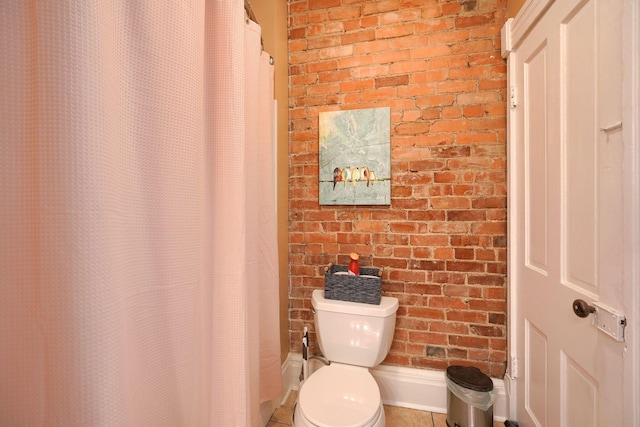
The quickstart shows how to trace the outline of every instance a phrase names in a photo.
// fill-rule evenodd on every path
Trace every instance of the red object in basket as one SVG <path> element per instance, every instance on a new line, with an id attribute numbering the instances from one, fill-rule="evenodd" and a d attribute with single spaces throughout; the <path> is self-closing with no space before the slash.
<path id="1" fill-rule="evenodd" d="M 351 253 L 350 256 L 351 260 L 349 265 L 348 270 L 349 275 L 359 276 L 359 266 L 358 262 L 359 256 L 357 253 Z"/>

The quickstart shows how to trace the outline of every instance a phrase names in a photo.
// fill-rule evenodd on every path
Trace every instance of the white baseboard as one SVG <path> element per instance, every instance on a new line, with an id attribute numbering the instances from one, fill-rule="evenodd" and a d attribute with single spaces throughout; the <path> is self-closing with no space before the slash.
<path id="1" fill-rule="evenodd" d="M 379 386 L 383 403 L 390 405 L 446 414 L 447 396 L 447 388 L 444 371 L 438 371 L 385 365 L 381 365 L 371 370 L 371 372 Z M 507 414 L 507 399 L 503 380 L 492 378 L 495 392 L 494 409 L 494 420 L 499 421 L 505 421 Z"/>
<path id="2" fill-rule="evenodd" d="M 285 403 L 291 391 L 298 390 L 300 386 L 300 375 L 302 371 L 302 355 L 298 353 L 289 353 L 287 358 L 282 366 L 282 370 L 283 378 L 282 376 L 283 388 L 285 391 L 282 402 Z"/>
<path id="3" fill-rule="evenodd" d="M 431 370 L 382 365 L 370 370 L 380 388 L 381 396 L 384 404 L 441 413 L 446 413 L 447 389 L 444 372 Z M 300 385 L 299 378 L 302 367 L 302 356 L 297 353 L 290 353 L 282 366 L 283 382 L 283 387 L 285 391 L 282 402 L 284 403 L 292 390 L 298 390 Z M 496 394 L 494 402 L 494 420 L 499 421 L 507 420 L 507 397 L 504 380 L 492 378 Z M 309 367 L 312 373 L 319 365 Z"/>

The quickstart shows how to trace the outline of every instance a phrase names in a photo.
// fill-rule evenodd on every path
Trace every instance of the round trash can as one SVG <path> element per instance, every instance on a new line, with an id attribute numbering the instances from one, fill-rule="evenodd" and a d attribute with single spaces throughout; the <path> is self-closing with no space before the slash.
<path id="1" fill-rule="evenodd" d="M 494 396 L 492 379 L 475 367 L 459 366 L 454 365 L 447 368 L 446 375 L 447 389 L 447 415 L 446 422 L 448 427 L 493 427 L 493 404 Z"/>

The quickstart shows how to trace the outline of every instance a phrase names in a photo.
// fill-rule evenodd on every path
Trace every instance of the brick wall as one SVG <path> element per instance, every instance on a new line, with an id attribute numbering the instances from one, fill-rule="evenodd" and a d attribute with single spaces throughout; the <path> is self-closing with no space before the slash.
<path id="1" fill-rule="evenodd" d="M 449 364 L 471 364 L 494 376 L 503 376 L 506 357 L 506 236 L 506 186 L 505 182 L 506 128 L 506 66 L 500 55 L 500 29 L 506 18 L 506 0 L 302 0 L 289 0 L 289 221 L 290 271 L 290 350 L 299 352 L 303 326 L 314 327 L 309 311 L 311 290 L 323 287 L 322 266 L 330 262 L 347 264 L 349 252 L 359 252 L 361 266 L 384 267 L 383 293 L 400 299 L 394 343 L 385 364 L 444 370 Z M 321 207 L 318 203 L 318 115 L 321 111 L 389 106 L 391 110 L 392 201 L 390 207 Z M 312 333 L 312 348 L 318 350 Z"/>

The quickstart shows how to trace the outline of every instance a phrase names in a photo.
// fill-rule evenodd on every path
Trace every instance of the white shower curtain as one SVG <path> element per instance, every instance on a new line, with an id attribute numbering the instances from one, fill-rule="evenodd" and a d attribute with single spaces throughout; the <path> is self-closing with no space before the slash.
<path id="1" fill-rule="evenodd" d="M 273 155 L 273 69 L 260 47 L 260 26 L 245 20 L 242 0 L 159 0 L 138 2 L 109 0 L 0 0 L 0 319 L 0 426 L 258 426 L 258 404 L 281 393 Z"/>

